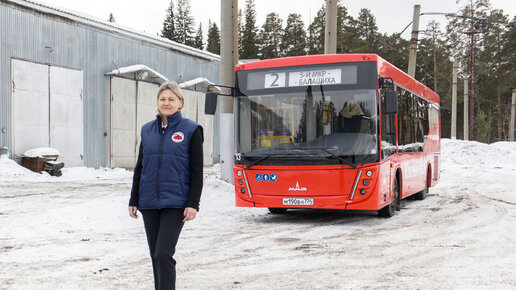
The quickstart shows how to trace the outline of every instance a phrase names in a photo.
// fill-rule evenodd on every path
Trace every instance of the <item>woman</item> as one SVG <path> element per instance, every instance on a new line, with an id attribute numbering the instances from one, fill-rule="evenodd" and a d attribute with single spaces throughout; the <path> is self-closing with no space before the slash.
<path id="1" fill-rule="evenodd" d="M 188 119 L 182 117 L 180 111 L 184 105 L 184 97 L 176 82 L 165 82 L 160 86 L 157 98 L 158 114 L 154 120 L 142 126 L 141 131 L 141 140 L 138 159 L 134 171 L 133 182 L 129 204 L 129 215 L 136 219 L 138 209 L 142 214 L 153 267 L 155 289 L 175 289 L 175 261 L 173 257 L 178 238 L 184 223 L 195 218 L 198 210 L 203 181 L 203 130 L 200 125 Z"/>

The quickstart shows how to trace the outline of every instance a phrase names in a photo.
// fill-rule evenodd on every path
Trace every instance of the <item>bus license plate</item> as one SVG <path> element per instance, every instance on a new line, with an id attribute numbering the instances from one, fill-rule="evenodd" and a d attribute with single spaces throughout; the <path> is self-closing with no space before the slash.
<path id="1" fill-rule="evenodd" d="M 283 205 L 290 205 L 303 206 L 310 205 L 310 206 L 314 204 L 313 198 L 283 198 Z"/>

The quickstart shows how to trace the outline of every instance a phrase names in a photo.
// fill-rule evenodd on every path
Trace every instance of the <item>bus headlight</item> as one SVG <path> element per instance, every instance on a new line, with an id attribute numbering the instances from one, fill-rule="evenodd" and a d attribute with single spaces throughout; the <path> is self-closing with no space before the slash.
<path id="1" fill-rule="evenodd" d="M 365 195 L 366 194 L 366 190 L 365 189 L 361 189 L 360 192 L 361 195 Z"/>
<path id="2" fill-rule="evenodd" d="M 239 169 L 236 174 L 239 178 L 242 174 L 242 173 Z"/>
<path id="3" fill-rule="evenodd" d="M 244 183 L 242 179 L 239 179 L 238 182 L 239 185 L 243 185 L 243 183 Z"/>
<path id="4" fill-rule="evenodd" d="M 370 181 L 366 179 L 367 180 L 363 180 L 363 184 L 364 186 L 368 186 L 370 183 Z"/>
<path id="5" fill-rule="evenodd" d="M 241 188 L 241 192 L 243 195 L 246 191 L 246 189 L 245 188 Z"/>
<path id="6" fill-rule="evenodd" d="M 371 177 L 373 174 L 374 173 L 370 170 L 369 169 L 366 173 L 366 176 Z"/>

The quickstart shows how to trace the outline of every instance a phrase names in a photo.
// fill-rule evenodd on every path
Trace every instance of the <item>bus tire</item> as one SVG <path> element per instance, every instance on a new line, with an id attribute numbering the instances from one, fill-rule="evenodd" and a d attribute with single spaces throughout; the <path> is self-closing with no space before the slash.
<path id="1" fill-rule="evenodd" d="M 286 213 L 287 209 L 288 208 L 268 208 L 269 212 L 272 214 L 282 214 Z"/>
<path id="2" fill-rule="evenodd" d="M 424 200 L 426 197 L 429 191 L 429 186 L 428 188 L 429 182 L 430 172 L 430 168 L 428 168 L 427 173 L 425 188 L 422 191 L 418 192 L 414 195 L 414 199 L 417 200 Z"/>
<path id="3" fill-rule="evenodd" d="M 378 214 L 380 217 L 384 217 L 389 218 L 393 216 L 398 208 L 399 208 L 399 189 L 398 180 L 397 176 L 394 180 L 393 189 L 393 198 L 390 204 L 379 210 L 378 209 Z"/>

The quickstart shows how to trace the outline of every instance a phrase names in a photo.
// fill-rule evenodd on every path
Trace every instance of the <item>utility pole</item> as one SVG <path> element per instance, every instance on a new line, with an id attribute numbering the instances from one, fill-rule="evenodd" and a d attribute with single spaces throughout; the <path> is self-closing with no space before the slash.
<path id="1" fill-rule="evenodd" d="M 325 29 L 325 39 L 324 54 L 336 54 L 337 26 L 337 4 L 338 0 L 326 0 L 326 6 Z"/>
<path id="2" fill-rule="evenodd" d="M 220 71 L 221 79 L 221 84 L 225 86 L 233 87 L 235 82 L 234 77 L 234 69 L 238 61 L 238 0 L 221 0 L 221 67 Z M 220 147 L 221 179 L 227 182 L 234 183 L 233 177 L 234 151 L 234 128 L 233 105 L 233 101 L 232 97 L 224 96 L 220 96 Z"/>
<path id="3" fill-rule="evenodd" d="M 516 100 L 516 89 L 513 89 L 512 92 L 511 112 L 510 122 L 509 137 L 509 141 L 513 142 L 515 141 L 514 137 L 515 125 L 515 118 Z"/>
<path id="4" fill-rule="evenodd" d="M 464 109 L 463 116 L 463 135 L 464 135 L 463 139 L 465 140 L 469 140 L 469 123 L 468 110 L 469 106 L 468 101 L 468 79 L 464 79 L 464 104 L 463 111 Z"/>
<path id="5" fill-rule="evenodd" d="M 412 27 L 412 31 L 410 43 L 409 59 L 408 68 L 408 75 L 414 78 L 415 78 L 416 61 L 417 51 L 418 35 L 419 25 L 419 21 L 421 6 L 419 5 L 414 5 L 413 20 Z"/>
<path id="6" fill-rule="evenodd" d="M 497 113 L 498 117 L 497 119 L 498 139 L 499 141 L 503 140 L 502 138 L 503 134 L 502 119 L 502 107 L 501 92 L 501 88 L 499 83 L 497 86 Z M 501 63 L 501 61 L 498 62 Z"/>
<path id="7" fill-rule="evenodd" d="M 436 42 L 435 36 L 435 32 L 434 30 L 433 39 L 433 78 L 434 84 L 433 91 L 437 93 L 437 62 L 436 51 L 436 47 L 435 40 Z"/>
<path id="8" fill-rule="evenodd" d="M 454 61 L 453 66 L 453 74 L 452 95 L 452 107 L 451 126 L 451 139 L 456 139 L 457 116 L 457 63 L 458 62 Z"/>
<path id="9" fill-rule="evenodd" d="M 468 111 L 469 117 L 471 121 L 471 126 L 469 126 L 469 136 L 474 139 L 475 121 L 475 105 L 476 101 L 475 88 L 475 68 L 474 64 L 475 60 L 475 34 L 478 33 L 475 29 L 473 17 L 474 17 L 474 11 L 473 0 L 470 0 L 471 6 L 471 16 L 472 20 L 471 21 L 470 32 L 467 33 L 470 34 L 470 75 L 471 83 L 469 95 L 469 106 Z"/>

